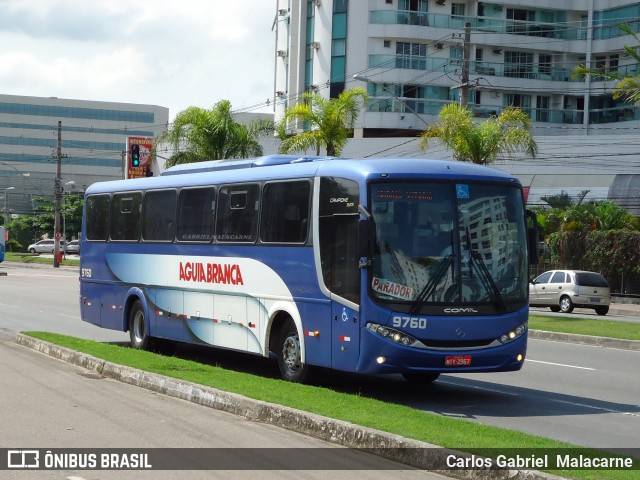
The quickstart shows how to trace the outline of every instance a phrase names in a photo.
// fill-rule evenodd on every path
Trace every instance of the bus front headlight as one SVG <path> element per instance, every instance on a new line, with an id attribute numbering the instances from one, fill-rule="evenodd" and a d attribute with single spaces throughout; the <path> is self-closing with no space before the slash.
<path id="1" fill-rule="evenodd" d="M 373 323 L 368 323 L 366 326 L 369 330 L 379 335 L 396 343 L 400 344 L 404 346 L 411 346 L 418 341 L 412 336 L 398 330 L 381 325 Z"/>
<path id="2" fill-rule="evenodd" d="M 527 324 L 525 323 L 503 334 L 498 340 L 503 344 L 508 343 L 520 337 L 526 332 L 527 328 Z"/>

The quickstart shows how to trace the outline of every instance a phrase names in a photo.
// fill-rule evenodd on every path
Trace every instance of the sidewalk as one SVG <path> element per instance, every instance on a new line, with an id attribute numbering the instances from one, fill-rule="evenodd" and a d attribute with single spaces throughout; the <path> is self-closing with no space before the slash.
<path id="1" fill-rule="evenodd" d="M 617 303 L 612 303 L 610 306 L 609 314 L 616 315 L 634 316 L 638 317 L 638 321 L 640 321 L 640 305 L 635 304 Z"/>

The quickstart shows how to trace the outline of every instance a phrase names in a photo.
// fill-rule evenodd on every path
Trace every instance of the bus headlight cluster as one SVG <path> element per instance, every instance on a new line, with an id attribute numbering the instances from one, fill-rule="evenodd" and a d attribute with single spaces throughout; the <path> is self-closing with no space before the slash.
<path id="1" fill-rule="evenodd" d="M 527 324 L 525 323 L 506 333 L 501 336 L 499 340 L 503 344 L 508 343 L 516 339 L 521 336 L 526 332 L 527 328 Z"/>
<path id="2" fill-rule="evenodd" d="M 368 323 L 367 328 L 373 332 L 396 343 L 406 346 L 410 346 L 417 342 L 415 338 L 405 333 L 398 331 L 398 330 L 381 325 L 372 323 Z"/>

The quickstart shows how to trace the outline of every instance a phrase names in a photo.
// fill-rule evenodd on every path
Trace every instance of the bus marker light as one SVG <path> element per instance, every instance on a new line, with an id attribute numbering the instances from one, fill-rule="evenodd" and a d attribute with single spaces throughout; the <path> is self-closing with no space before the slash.
<path id="1" fill-rule="evenodd" d="M 517 357 L 517 361 L 520 362 L 522 362 L 524 358 L 522 354 L 519 354 Z"/>
<path id="2" fill-rule="evenodd" d="M 319 336 L 319 331 L 305 331 L 304 334 L 306 336 L 315 337 Z"/>
<path id="3" fill-rule="evenodd" d="M 256 324 L 252 323 L 250 323 L 248 324 L 249 328 L 255 328 L 256 326 Z"/>
<path id="4" fill-rule="evenodd" d="M 351 338 L 347 336 L 340 336 L 339 339 L 340 341 L 344 341 L 349 342 L 351 341 Z"/>
<path id="5" fill-rule="evenodd" d="M 376 358 L 376 362 L 379 364 L 381 364 L 385 363 L 386 359 L 385 357 L 381 356 Z"/>

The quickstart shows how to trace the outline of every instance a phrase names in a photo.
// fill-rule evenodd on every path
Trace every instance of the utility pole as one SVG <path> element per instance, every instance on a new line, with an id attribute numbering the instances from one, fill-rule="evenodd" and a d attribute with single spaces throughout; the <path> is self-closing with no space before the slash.
<path id="1" fill-rule="evenodd" d="M 471 27 L 470 23 L 466 23 L 464 29 L 463 49 L 462 70 L 461 76 L 460 107 L 466 107 L 468 101 L 469 79 L 470 48 L 470 31 Z"/>
<path id="2" fill-rule="evenodd" d="M 62 126 L 61 121 L 58 121 L 57 140 L 57 167 L 55 180 L 54 193 L 55 197 L 54 218 L 54 259 L 53 264 L 54 268 L 58 268 L 60 265 L 59 259 L 60 247 L 60 239 L 61 235 L 60 230 L 60 221 L 62 197 L 61 172 L 61 168 L 62 152 L 61 148 L 62 130 Z"/>

